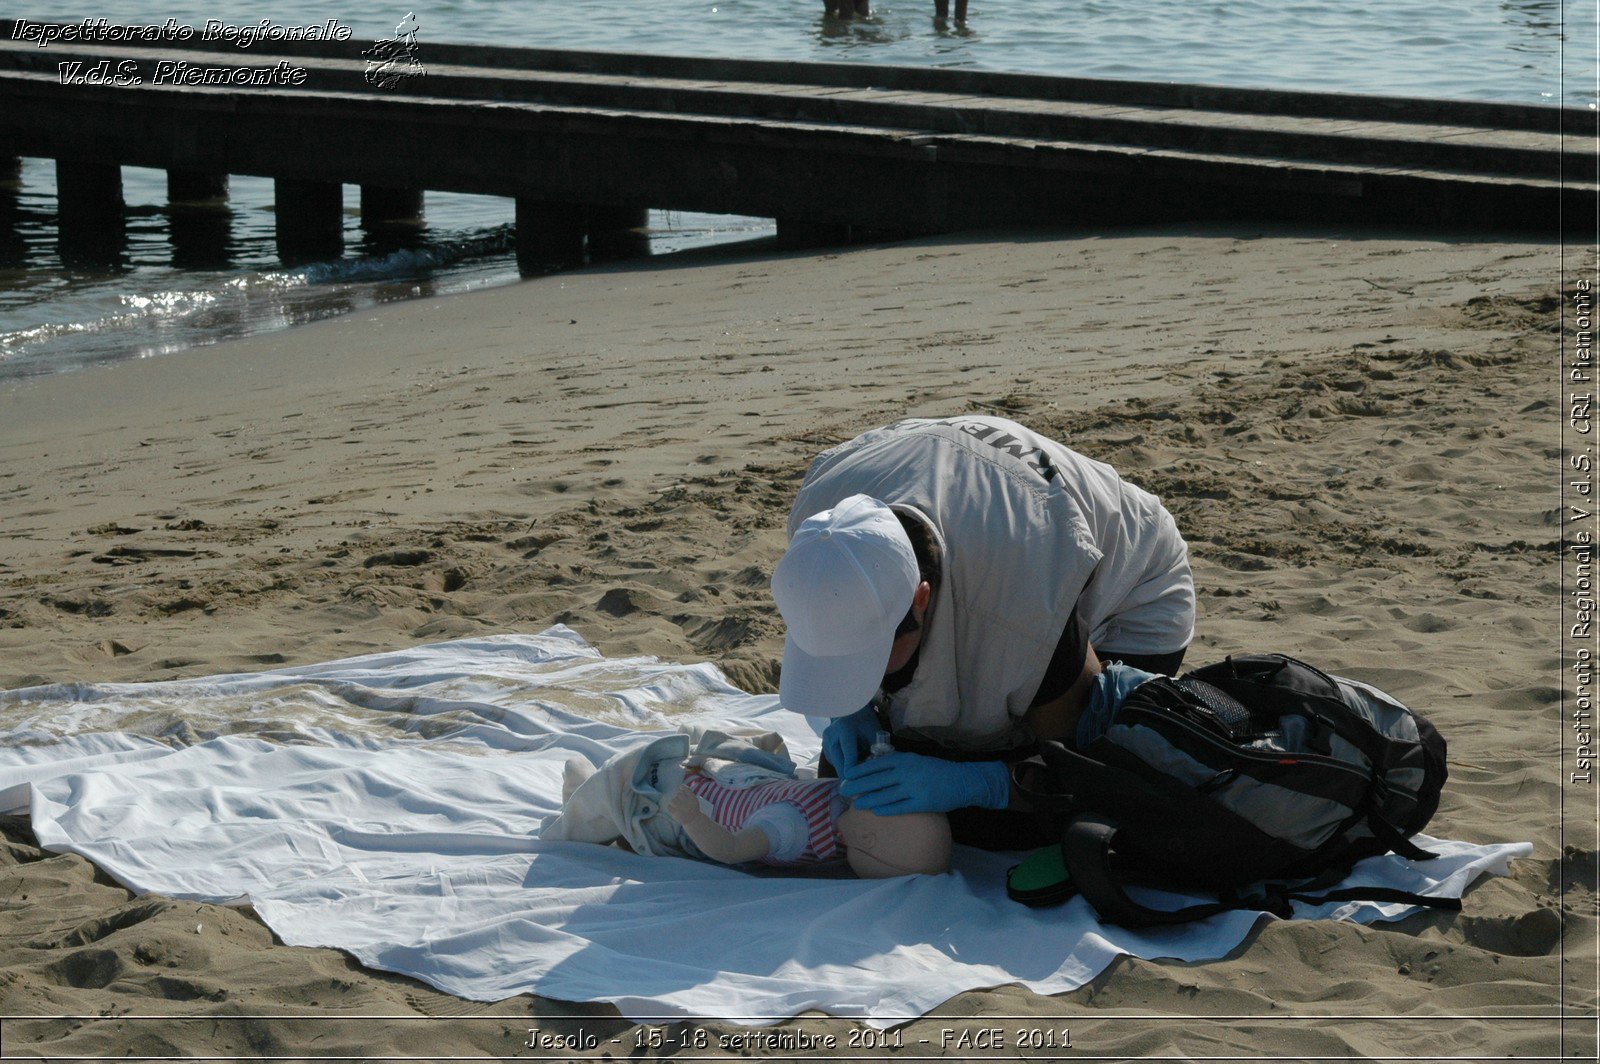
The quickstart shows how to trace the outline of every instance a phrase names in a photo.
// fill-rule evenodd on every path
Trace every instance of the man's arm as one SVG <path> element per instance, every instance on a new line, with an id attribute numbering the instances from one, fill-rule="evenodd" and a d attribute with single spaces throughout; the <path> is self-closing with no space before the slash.
<path id="1" fill-rule="evenodd" d="M 1062 741 L 1070 744 L 1074 740 L 1079 720 L 1088 703 L 1090 690 L 1103 668 L 1091 645 L 1086 645 L 1084 666 L 1077 680 L 1059 698 L 1031 707 L 1024 715 L 1023 722 L 1036 739 Z M 1008 808 L 1024 810 L 1032 808 L 1013 782 Z"/>
<path id="2" fill-rule="evenodd" d="M 689 837 L 700 850 L 715 861 L 726 864 L 739 864 L 761 859 L 769 853 L 770 843 L 766 834 L 758 828 L 747 828 L 735 833 L 712 820 L 700 807 L 698 798 L 688 786 L 680 786 L 666 804 L 666 811 L 680 823 Z"/>
<path id="3" fill-rule="evenodd" d="M 1088 703 L 1091 687 L 1103 668 L 1091 645 L 1086 645 L 1084 664 L 1079 676 L 1062 695 L 1047 702 L 1033 706 L 1024 714 L 1023 723 L 1036 739 L 1071 742 L 1075 736 L 1078 722 Z"/>

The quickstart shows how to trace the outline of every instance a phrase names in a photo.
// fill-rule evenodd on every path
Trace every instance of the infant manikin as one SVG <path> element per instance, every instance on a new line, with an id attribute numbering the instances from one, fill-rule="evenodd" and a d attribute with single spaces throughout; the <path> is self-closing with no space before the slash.
<path id="1" fill-rule="evenodd" d="M 560 813 L 540 827 L 541 838 L 606 844 L 619 843 L 639 853 L 795 869 L 846 866 L 864 879 L 947 872 L 950 866 L 951 834 L 945 815 L 929 813 L 883 816 L 851 807 L 835 779 L 801 778 L 776 733 L 743 730 L 736 734 L 701 725 L 684 725 L 679 732 L 622 750 L 597 767 L 581 757 L 567 761 L 563 775 L 563 804 Z"/>

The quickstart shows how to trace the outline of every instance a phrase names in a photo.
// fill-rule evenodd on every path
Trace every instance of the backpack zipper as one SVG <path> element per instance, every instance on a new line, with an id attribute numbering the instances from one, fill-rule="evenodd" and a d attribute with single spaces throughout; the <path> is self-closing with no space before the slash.
<path id="1" fill-rule="evenodd" d="M 1125 705 L 1119 717 L 1131 713 L 1134 718 L 1146 718 L 1156 723 L 1168 722 L 1174 723 L 1214 748 L 1259 763 L 1303 762 L 1341 771 L 1359 778 L 1366 787 L 1372 787 L 1373 774 L 1340 759 L 1319 754 L 1284 751 L 1267 754 L 1254 751 L 1226 742 L 1203 727 L 1175 713 L 1164 713 L 1143 707 Z"/>

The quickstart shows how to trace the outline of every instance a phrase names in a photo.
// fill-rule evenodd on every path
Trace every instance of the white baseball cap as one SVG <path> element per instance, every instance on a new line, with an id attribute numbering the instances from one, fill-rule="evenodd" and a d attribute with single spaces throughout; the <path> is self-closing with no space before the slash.
<path id="1" fill-rule="evenodd" d="M 896 628 L 910 606 L 921 577 L 910 541 L 891 509 L 879 500 L 858 493 L 803 521 L 773 573 L 772 592 L 787 629 L 780 681 L 780 701 L 786 708 L 812 716 L 835 717 L 855 712 L 869 702 L 880 685 L 891 651 Z"/>

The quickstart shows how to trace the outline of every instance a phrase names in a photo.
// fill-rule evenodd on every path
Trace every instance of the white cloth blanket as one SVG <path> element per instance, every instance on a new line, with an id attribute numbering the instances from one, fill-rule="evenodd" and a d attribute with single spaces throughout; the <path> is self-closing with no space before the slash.
<path id="1" fill-rule="evenodd" d="M 606 659 L 559 625 L 541 634 L 461 640 L 302 668 L 137 685 L 57 685 L 0 693 L 0 806 L 29 811 L 42 846 L 84 855 L 135 891 L 215 902 L 246 899 L 286 943 L 344 949 L 370 967 L 403 973 L 465 998 L 492 1001 L 527 991 L 560 1000 L 612 1002 L 629 1019 L 718 1018 L 760 1024 L 815 1009 L 884 1026 L 918 1016 L 961 991 L 1018 982 L 1046 995 L 1082 986 L 1120 953 L 1194 961 L 1222 957 L 1241 942 L 1258 916 L 1236 912 L 1178 928 L 1134 932 L 1099 924 L 1081 898 L 1055 910 L 1032 911 L 1005 898 L 1004 874 L 1016 857 L 958 847 L 953 875 L 869 881 L 758 876 L 686 859 L 641 856 L 589 843 L 540 841 L 536 831 L 559 808 L 563 762 L 577 754 L 599 764 L 619 749 L 687 723 L 756 727 L 780 733 L 797 763 L 814 763 L 820 741 L 807 720 L 733 688 L 711 665 L 670 665 L 648 658 Z M 1415 866 L 1394 856 L 1362 862 L 1350 881 L 1436 895 L 1459 895 L 1474 878 L 1532 852 L 1528 844 L 1483 846 L 1425 839 L 1440 858 Z M 1401 915 L 1405 905 L 1349 902 L 1300 911 L 1297 915 L 1371 921 Z"/>

